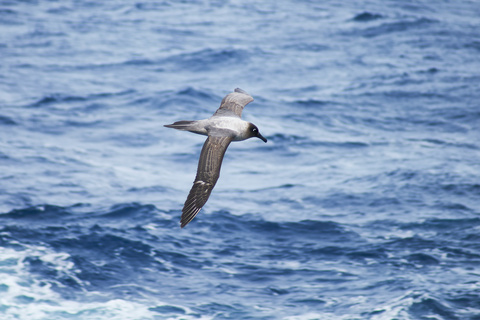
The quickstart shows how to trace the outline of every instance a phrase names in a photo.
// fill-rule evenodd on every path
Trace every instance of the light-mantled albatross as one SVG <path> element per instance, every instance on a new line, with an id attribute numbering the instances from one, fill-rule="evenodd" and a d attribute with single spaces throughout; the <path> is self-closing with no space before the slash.
<path id="1" fill-rule="evenodd" d="M 237 88 L 232 92 L 224 97 L 218 110 L 208 119 L 192 121 L 177 121 L 164 127 L 187 131 L 208 136 L 203 146 L 199 161 L 195 180 L 182 210 L 181 222 L 181 228 L 185 227 L 198 213 L 207 201 L 219 177 L 222 161 L 227 148 L 232 141 L 240 141 L 255 137 L 267 142 L 267 139 L 261 135 L 257 127 L 252 123 L 242 120 L 241 116 L 243 109 L 246 105 L 254 100 L 248 93 L 241 89 Z"/>

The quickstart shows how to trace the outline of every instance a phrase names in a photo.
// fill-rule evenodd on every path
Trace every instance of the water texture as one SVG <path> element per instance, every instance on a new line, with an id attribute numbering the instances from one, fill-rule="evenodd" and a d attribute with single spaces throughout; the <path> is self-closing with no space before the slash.
<path id="1" fill-rule="evenodd" d="M 480 319 L 480 18 L 480 7 L 476 1 L 218 1 L 0 1 L 0 319 L 283 319 L 287 320 L 340 319 L 396 320 L 401 319 Z M 222 98 L 239 86 L 256 99 L 244 109 L 243 118 L 256 124 L 269 143 L 254 139 L 232 144 L 226 154 L 219 181 L 203 211 L 184 229 L 178 228 L 181 210 L 193 180 L 204 137 L 162 127 L 174 121 L 207 118 L 217 109 Z"/>

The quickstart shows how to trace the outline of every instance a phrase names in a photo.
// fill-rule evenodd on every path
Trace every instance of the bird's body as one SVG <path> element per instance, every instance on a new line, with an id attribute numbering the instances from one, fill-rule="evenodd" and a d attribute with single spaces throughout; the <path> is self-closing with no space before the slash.
<path id="1" fill-rule="evenodd" d="M 231 141 L 241 141 L 252 137 L 256 137 L 266 142 L 268 141 L 259 132 L 257 127 L 253 124 L 241 119 L 241 114 L 244 106 L 254 100 L 249 94 L 242 90 L 237 88 L 234 92 L 227 95 L 222 101 L 220 107 L 213 116 L 208 119 L 189 121 L 179 121 L 165 127 L 188 131 L 199 134 L 209 136 L 203 146 L 200 157 L 195 181 L 182 210 L 181 227 L 186 226 L 198 213 L 208 199 L 219 177 L 223 157 Z"/>
<path id="2" fill-rule="evenodd" d="M 175 123 L 171 125 L 165 125 L 166 127 L 173 128 L 180 130 L 188 131 L 199 134 L 208 136 L 216 131 L 221 131 L 228 132 L 232 137 L 232 141 L 241 141 L 249 138 L 251 136 L 247 136 L 248 128 L 250 123 L 241 119 L 237 117 L 225 116 L 216 116 L 209 119 L 200 120 L 192 121 L 180 121 Z"/>

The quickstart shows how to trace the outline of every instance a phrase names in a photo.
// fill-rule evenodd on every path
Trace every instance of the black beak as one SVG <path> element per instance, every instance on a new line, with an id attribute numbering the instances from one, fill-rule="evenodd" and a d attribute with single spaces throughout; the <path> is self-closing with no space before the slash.
<path id="1" fill-rule="evenodd" d="M 264 137 L 258 132 L 257 137 L 266 143 L 267 141 L 268 140 Z"/>

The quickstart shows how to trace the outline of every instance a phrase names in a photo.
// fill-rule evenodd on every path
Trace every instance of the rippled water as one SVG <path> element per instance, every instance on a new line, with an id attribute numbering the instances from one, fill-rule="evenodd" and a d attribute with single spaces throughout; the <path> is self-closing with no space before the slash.
<path id="1" fill-rule="evenodd" d="M 480 6 L 474 1 L 379 1 L 355 2 L 275 1 L 162 1 L 152 2 L 26 1 L 0 0 L 0 318 L 5 319 L 338 319 L 480 319 L 480 37 Z M 179 228 L 180 211 L 193 181 L 204 137 L 164 128 L 162 124 L 209 117 L 218 107 L 222 97 L 239 86 L 256 99 L 244 109 L 243 118 L 256 124 L 269 143 L 254 139 L 232 144 L 227 151 L 220 178 L 206 207 L 184 230 Z"/>

